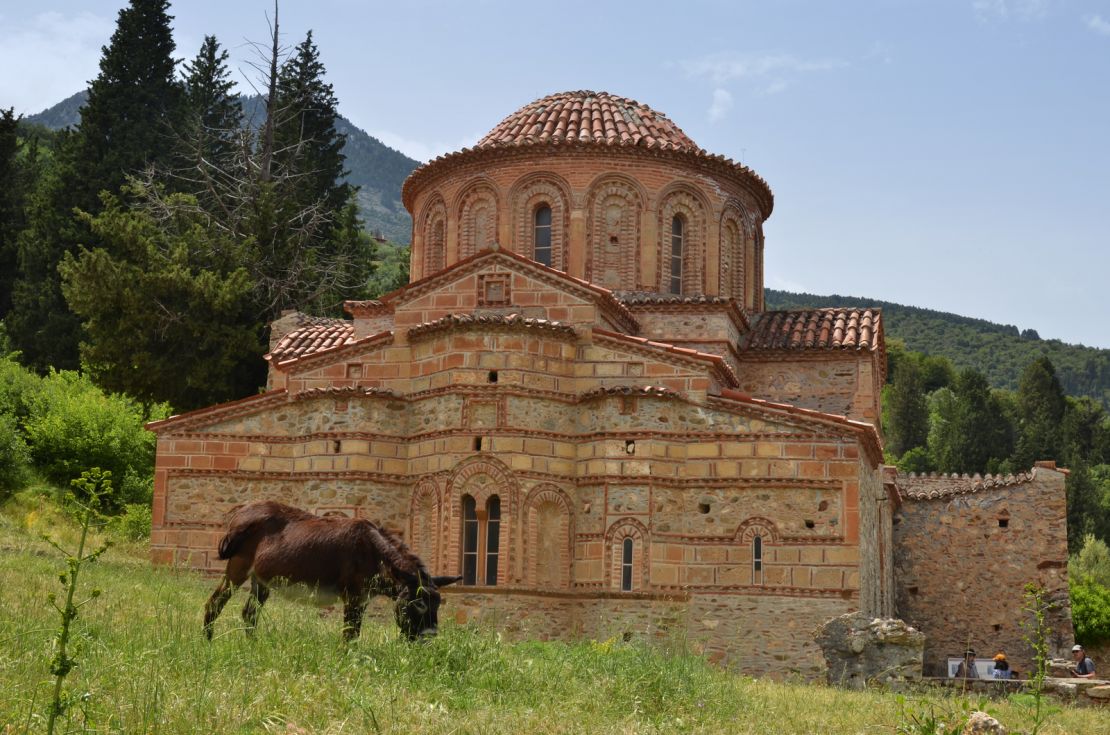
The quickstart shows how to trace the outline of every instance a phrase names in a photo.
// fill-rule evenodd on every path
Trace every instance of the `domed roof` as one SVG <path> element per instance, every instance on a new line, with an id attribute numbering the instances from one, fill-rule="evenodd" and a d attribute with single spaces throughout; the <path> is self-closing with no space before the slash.
<path id="1" fill-rule="evenodd" d="M 596 143 L 608 145 L 633 145 L 661 149 L 695 151 L 700 149 L 680 128 L 664 115 L 636 101 L 602 92 L 574 91 L 553 94 L 526 105 L 504 119 L 476 144 L 475 148 L 536 143 L 561 142 Z"/>

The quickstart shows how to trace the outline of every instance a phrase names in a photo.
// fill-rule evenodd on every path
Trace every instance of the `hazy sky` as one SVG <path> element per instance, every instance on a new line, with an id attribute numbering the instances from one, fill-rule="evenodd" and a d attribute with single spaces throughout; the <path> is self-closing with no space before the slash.
<path id="1" fill-rule="evenodd" d="M 285 1 L 280 24 L 290 46 L 312 28 L 345 116 L 385 142 L 421 160 L 471 144 L 513 110 L 545 94 L 571 89 L 604 90 L 639 100 L 668 115 L 703 148 L 749 164 L 771 184 L 777 202 L 766 228 L 766 280 L 769 287 L 872 297 L 1034 328 L 1043 336 L 1110 348 L 1110 229 L 1110 0 L 916 0 L 655 3 L 493 0 L 379 3 L 356 0 Z M 96 75 L 100 49 L 109 39 L 122 0 L 0 0 L 0 105 L 32 114 L 75 92 Z M 215 33 L 248 77 L 249 40 L 265 40 L 272 3 L 265 0 L 178 0 L 172 8 L 179 56 L 193 56 L 205 33 Z"/>

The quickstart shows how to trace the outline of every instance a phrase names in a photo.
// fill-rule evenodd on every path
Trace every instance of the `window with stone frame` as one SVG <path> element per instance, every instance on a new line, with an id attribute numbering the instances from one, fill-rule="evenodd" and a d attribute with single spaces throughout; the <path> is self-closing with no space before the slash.
<path id="1" fill-rule="evenodd" d="M 424 224 L 423 233 L 423 267 L 422 276 L 426 276 L 442 270 L 446 265 L 446 227 L 447 211 L 443 200 L 437 196 L 427 207 L 423 220 Z"/>
<path id="2" fill-rule="evenodd" d="M 663 196 L 659 212 L 659 238 L 658 242 L 659 272 L 656 290 L 666 293 L 696 295 L 705 293 L 705 259 L 707 223 L 706 217 L 707 205 L 699 193 L 686 187 L 680 187 Z"/>
<path id="3" fill-rule="evenodd" d="M 552 209 L 547 203 L 543 203 L 535 209 L 533 217 L 533 260 L 551 268 L 553 262 L 552 257 L 552 238 L 553 230 Z"/>
<path id="4" fill-rule="evenodd" d="M 763 585 L 763 538 L 761 535 L 755 535 L 752 539 L 752 585 Z"/>
<path id="5" fill-rule="evenodd" d="M 641 195 L 631 183 L 621 179 L 610 179 L 594 187 L 589 194 L 588 223 L 589 250 L 587 254 L 586 277 L 590 282 L 615 290 L 637 290 L 640 279 L 639 241 L 640 237 L 640 218 L 643 207 Z"/>
<path id="6" fill-rule="evenodd" d="M 606 534 L 607 576 L 607 586 L 613 590 L 628 592 L 640 591 L 647 582 L 648 532 L 641 522 L 631 518 L 625 518 L 614 523 Z"/>
<path id="7" fill-rule="evenodd" d="M 632 591 L 633 587 L 633 560 L 634 542 L 631 537 L 627 537 L 622 541 L 621 574 L 621 580 L 620 587 L 622 591 Z"/>
<path id="8" fill-rule="evenodd" d="M 500 539 L 501 505 L 499 495 L 489 496 L 483 509 L 478 509 L 474 496 L 464 495 L 461 500 L 462 522 L 461 556 L 462 584 L 493 586 L 497 584 L 500 555 Z"/>

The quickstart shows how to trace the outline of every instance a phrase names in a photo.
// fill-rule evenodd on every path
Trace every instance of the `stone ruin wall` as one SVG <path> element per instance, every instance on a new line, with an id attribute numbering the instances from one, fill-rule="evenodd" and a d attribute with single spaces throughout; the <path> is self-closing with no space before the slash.
<path id="1" fill-rule="evenodd" d="M 742 356 L 739 372 L 741 391 L 771 401 L 778 402 L 867 422 L 878 426 L 881 382 L 877 357 L 871 353 L 860 354 L 832 352 L 811 357 L 779 357 L 756 353 Z"/>
<path id="2" fill-rule="evenodd" d="M 1048 621 L 1054 632 L 1050 642 L 1053 656 L 1063 654 L 1074 640 L 1068 601 L 1065 474 L 1046 463 L 1027 474 L 1003 478 L 898 475 L 897 482 L 904 499 L 893 520 L 896 604 L 898 616 L 926 634 L 925 675 L 944 676 L 946 658 L 959 656 L 970 645 L 982 659 L 1004 651 L 1015 669 L 1029 673 L 1033 655 L 1020 624 L 1029 617 L 1022 611 L 1024 586 L 1031 582 L 1045 587 L 1049 599 L 1059 605 Z"/>

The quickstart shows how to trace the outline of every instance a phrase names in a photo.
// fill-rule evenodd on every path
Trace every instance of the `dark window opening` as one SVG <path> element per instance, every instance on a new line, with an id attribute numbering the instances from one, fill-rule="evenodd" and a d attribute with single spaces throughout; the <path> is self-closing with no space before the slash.
<path id="1" fill-rule="evenodd" d="M 485 584 L 492 586 L 497 584 L 499 552 L 500 512 L 501 504 L 498 496 L 491 496 L 486 503 L 487 515 L 485 569 Z"/>
<path id="2" fill-rule="evenodd" d="M 618 244 L 619 240 L 618 236 L 614 235 L 611 235 L 609 239 L 609 243 L 612 244 Z"/>
<path id="3" fill-rule="evenodd" d="M 621 591 L 632 591 L 633 569 L 633 548 L 634 542 L 631 537 L 627 537 L 623 540 L 622 547 L 621 576 Z"/>
<path id="4" fill-rule="evenodd" d="M 482 447 L 482 437 L 474 437 L 474 451 L 481 451 Z"/>
<path id="5" fill-rule="evenodd" d="M 534 217 L 534 259 L 542 264 L 550 267 L 552 263 L 552 209 L 545 204 L 536 209 Z"/>
<path id="6" fill-rule="evenodd" d="M 626 440 L 625 445 L 625 450 L 627 454 L 634 454 L 636 449 L 635 440 Z"/>
<path id="7" fill-rule="evenodd" d="M 822 500 L 819 504 L 818 509 L 819 511 L 823 511 L 827 510 L 828 506 L 828 501 L 826 500 Z"/>
<path id="8" fill-rule="evenodd" d="M 341 440 L 335 440 L 333 443 L 333 447 L 334 453 L 339 454 L 341 451 Z"/>
<path id="9" fill-rule="evenodd" d="M 753 582 L 753 584 L 762 584 L 763 580 L 763 545 L 761 536 L 755 536 L 752 541 Z"/>
<path id="10" fill-rule="evenodd" d="M 907 588 L 908 592 L 912 595 L 917 595 L 918 593 L 918 589 L 920 589 L 916 586 L 911 586 Z"/>
<path id="11" fill-rule="evenodd" d="M 684 219 L 680 216 L 676 215 L 672 220 L 671 232 L 670 271 L 670 292 L 674 294 L 682 294 L 684 231 Z"/>
<path id="12" fill-rule="evenodd" d="M 995 624 L 992 626 L 995 633 L 1000 631 L 1002 626 L 999 624 Z"/>
<path id="13" fill-rule="evenodd" d="M 1001 528 L 1007 528 L 1008 526 L 1009 519 L 1005 518 L 1002 518 L 998 519 L 998 526 Z"/>
<path id="14" fill-rule="evenodd" d="M 701 502 L 703 503 L 699 503 L 698 508 L 699 512 L 703 514 L 708 514 L 711 508 L 710 504 L 705 502 Z"/>
<path id="15" fill-rule="evenodd" d="M 474 497 L 467 495 L 462 498 L 463 524 L 462 530 L 463 540 L 463 560 L 462 568 L 464 585 L 477 585 L 477 572 L 479 525 L 476 513 L 476 507 Z"/>
<path id="16" fill-rule="evenodd" d="M 804 522 L 806 528 L 809 529 L 814 529 L 815 527 L 815 521 L 808 519 L 807 518 Z"/>
<path id="17" fill-rule="evenodd" d="M 490 370 L 488 374 L 488 383 L 498 383 L 498 371 L 494 370 Z"/>

